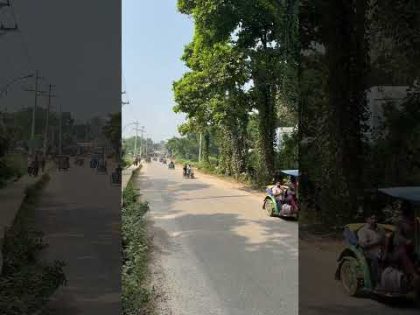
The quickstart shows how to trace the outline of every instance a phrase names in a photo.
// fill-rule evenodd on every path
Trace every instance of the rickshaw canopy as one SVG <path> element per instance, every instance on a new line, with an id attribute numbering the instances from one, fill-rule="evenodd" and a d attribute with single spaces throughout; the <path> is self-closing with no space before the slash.
<path id="1" fill-rule="evenodd" d="M 282 170 L 281 172 L 287 175 L 293 176 L 294 177 L 298 177 L 299 175 L 299 170 Z"/>
<path id="2" fill-rule="evenodd" d="M 403 187 L 398 187 L 380 188 L 379 191 L 385 194 L 395 198 L 406 200 L 415 204 L 420 204 L 420 186 L 401 186 Z"/>

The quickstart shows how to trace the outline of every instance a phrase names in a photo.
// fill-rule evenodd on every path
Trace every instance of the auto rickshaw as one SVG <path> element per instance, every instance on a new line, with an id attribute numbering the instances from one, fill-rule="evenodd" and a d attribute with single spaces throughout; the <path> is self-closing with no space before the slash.
<path id="1" fill-rule="evenodd" d="M 276 200 L 277 199 L 273 196 L 272 189 L 273 185 L 269 185 L 271 186 L 267 186 L 266 192 L 267 194 L 264 200 L 263 208 L 269 216 L 273 216 L 288 217 L 298 219 L 298 211 L 297 204 L 291 205 L 289 201 L 288 201 L 286 197 L 284 202 Z M 299 170 L 282 170 L 281 173 L 285 176 L 289 176 L 293 180 L 297 181 L 299 174 Z M 289 190 L 286 190 L 285 195 L 287 196 Z M 297 198 L 297 190 L 296 193 L 296 200 Z"/>
<path id="2" fill-rule="evenodd" d="M 358 242 L 357 231 L 366 223 L 355 223 L 347 225 L 344 229 L 345 247 L 340 254 L 337 260 L 337 269 L 335 275 L 335 279 L 341 282 L 346 293 L 351 296 L 357 296 L 364 293 L 390 298 L 413 297 L 419 303 L 420 293 L 418 285 L 415 285 L 408 275 L 404 274 L 398 264 L 384 257 L 380 262 L 381 266 L 380 270 L 381 276 L 380 283 L 375 283 L 375 279 L 372 275 L 370 264 Z M 380 193 L 387 195 L 398 200 L 407 201 L 413 206 L 416 221 L 415 230 L 414 250 L 415 254 L 415 262 L 419 263 L 420 253 L 420 231 L 419 227 L 420 209 L 420 186 L 416 187 L 396 187 L 379 189 Z M 387 233 L 388 244 L 392 244 L 392 240 L 396 230 L 395 225 L 378 224 Z"/>
<path id="3" fill-rule="evenodd" d="M 100 154 L 92 154 L 89 164 L 90 168 L 95 169 L 97 168 L 100 157 L 101 158 Z"/>
<path id="4" fill-rule="evenodd" d="M 60 155 L 58 156 L 57 157 L 58 167 L 58 171 L 67 171 L 69 168 L 70 167 L 69 156 L 64 155 Z"/>

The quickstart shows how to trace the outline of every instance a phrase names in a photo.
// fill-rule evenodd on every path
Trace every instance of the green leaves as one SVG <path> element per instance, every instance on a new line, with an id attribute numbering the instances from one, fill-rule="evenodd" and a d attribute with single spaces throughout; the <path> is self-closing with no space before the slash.
<path id="1" fill-rule="evenodd" d="M 279 125 L 286 125 L 292 122 L 278 122 L 279 117 L 292 120 L 296 114 L 297 92 L 296 84 L 297 76 L 297 1 L 255 0 L 198 0 L 192 1 L 178 0 L 178 8 L 180 12 L 191 16 L 195 23 L 195 30 L 192 42 L 185 47 L 182 59 L 191 70 L 173 85 L 176 105 L 173 111 L 186 113 L 188 121 L 178 129 L 184 134 L 209 131 L 210 126 L 217 129 L 214 133 L 221 152 L 220 159 L 228 173 L 238 175 L 248 168 L 248 145 L 258 146 L 259 159 L 258 163 L 264 169 L 257 174 L 269 174 L 274 168 L 274 152 L 275 128 Z M 256 142 L 248 141 L 248 131 L 249 113 L 254 107 L 260 111 L 256 116 L 259 122 Z M 282 116 L 278 115 L 281 106 Z"/>

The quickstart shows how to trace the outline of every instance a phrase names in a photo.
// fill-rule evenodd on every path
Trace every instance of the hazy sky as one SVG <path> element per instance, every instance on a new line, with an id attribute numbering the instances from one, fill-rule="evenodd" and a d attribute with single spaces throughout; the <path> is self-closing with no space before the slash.
<path id="1" fill-rule="evenodd" d="M 193 24 L 191 19 L 177 12 L 175 0 L 144 1 L 134 0 L 124 0 L 122 10 L 122 44 L 123 88 L 127 93 L 122 99 L 131 103 L 123 107 L 123 136 L 134 135 L 134 130 L 128 124 L 137 120 L 145 129 L 146 135 L 157 141 L 166 139 L 178 134 L 176 126 L 184 120 L 183 115 L 173 113 L 172 109 L 174 105 L 172 89 L 172 82 L 178 79 L 187 70 L 180 59 L 184 46 L 192 40 Z"/>
<path id="2" fill-rule="evenodd" d="M 6 25 L 17 20 L 20 31 L 0 36 L 0 86 L 4 86 L 9 81 L 38 69 L 45 79 L 41 83 L 41 87 L 44 91 L 50 82 L 56 85 L 55 93 L 60 97 L 53 101 L 53 111 L 57 104 L 61 104 L 64 111 L 71 111 L 77 118 L 84 119 L 98 115 L 102 116 L 119 110 L 121 77 L 120 69 L 121 49 L 121 8 L 118 1 L 84 0 L 63 1 L 49 0 L 30 1 L 26 0 L 13 0 L 13 10 L 6 8 L 0 10 L 0 21 Z M 31 89 L 34 85 L 33 79 L 13 85 L 7 96 L 0 99 L 0 107 L 12 111 L 23 107 L 33 105 L 33 94 L 23 91 L 22 87 Z M 38 106 L 45 107 L 46 97 L 40 97 Z"/>

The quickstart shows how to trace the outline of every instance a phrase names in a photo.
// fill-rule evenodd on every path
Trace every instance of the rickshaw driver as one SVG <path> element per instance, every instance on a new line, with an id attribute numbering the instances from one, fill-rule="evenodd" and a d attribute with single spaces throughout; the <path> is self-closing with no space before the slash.
<path id="1" fill-rule="evenodd" d="M 374 278 L 377 285 L 380 281 L 381 274 L 380 271 L 380 261 L 382 257 L 384 245 L 385 245 L 386 235 L 385 231 L 377 224 L 377 219 L 375 215 L 371 215 L 366 218 L 366 223 L 358 232 L 359 245 L 363 248 L 366 257 L 370 263 L 370 264 Z"/>

